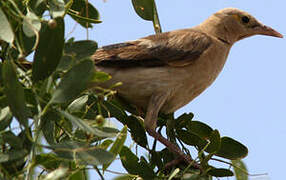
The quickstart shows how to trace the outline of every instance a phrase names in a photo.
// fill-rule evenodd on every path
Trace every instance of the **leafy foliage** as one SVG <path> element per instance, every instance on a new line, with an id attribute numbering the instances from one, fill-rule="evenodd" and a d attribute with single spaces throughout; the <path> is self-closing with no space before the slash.
<path id="1" fill-rule="evenodd" d="M 161 33 L 162 31 L 158 15 L 156 7 L 155 0 L 132 0 L 132 2 L 134 9 L 139 16 L 143 19 L 148 21 L 152 21 L 153 23 L 154 29 L 156 33 Z"/>
<path id="2" fill-rule="evenodd" d="M 210 165 L 211 161 L 225 162 L 226 166 L 233 163 L 236 179 L 247 180 L 247 173 L 245 165 L 239 160 L 247 155 L 247 149 L 244 145 L 229 137 L 221 137 L 219 131 L 199 121 L 194 121 L 192 113 L 182 115 L 176 118 L 172 115 L 161 115 L 158 120 L 158 132 L 167 126 L 167 135 L 187 154 L 191 155 L 188 149 L 193 148 L 196 153 L 191 154 L 195 158 L 194 163 L 199 164 L 199 169 L 182 162 L 170 165 L 177 157 L 166 149 L 158 150 L 156 140 L 151 147 L 141 119 L 132 106 L 116 98 L 116 90 L 98 88 L 94 90 L 88 89 L 90 84 L 97 84 L 112 79 L 107 73 L 95 71 L 94 64 L 90 57 L 97 50 L 97 43 L 89 40 L 77 41 L 71 40 L 65 40 L 65 16 L 69 15 L 83 27 L 88 28 L 99 22 L 99 13 L 92 4 L 84 0 L 27 0 L 21 1 L 9 0 L 0 2 L 0 21 L 3 26 L 0 30 L 0 141 L 0 179 L 26 178 L 31 180 L 34 176 L 43 179 L 87 179 L 87 169 L 92 167 L 103 179 L 103 172 L 109 170 L 109 165 L 115 161 L 118 156 L 127 173 L 116 179 L 135 179 L 140 177 L 146 179 L 212 179 L 212 177 L 222 177 L 233 176 L 231 169 L 223 167 L 214 167 Z M 162 32 L 154 0 L 132 0 L 134 8 L 138 15 L 146 20 L 152 21 L 156 32 Z M 137 146 L 148 155 L 142 155 L 134 152 L 132 146 L 128 147 L 126 139 L 129 133 Z M 123 128 L 119 131 L 111 122 L 114 118 L 122 124 Z M 33 59 L 32 63 L 26 59 Z"/>

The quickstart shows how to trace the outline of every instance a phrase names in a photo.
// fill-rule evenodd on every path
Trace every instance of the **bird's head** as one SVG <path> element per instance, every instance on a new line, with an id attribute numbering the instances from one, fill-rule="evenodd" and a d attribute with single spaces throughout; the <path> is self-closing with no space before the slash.
<path id="1" fill-rule="evenodd" d="M 272 36 L 276 37 L 283 38 L 283 35 L 271 28 L 263 24 L 254 18 L 253 16 L 246 12 L 235 8 L 226 8 L 219 11 L 211 16 L 204 22 L 201 25 L 204 30 L 216 37 L 231 44 L 241 39 L 255 35 L 263 35 Z"/>

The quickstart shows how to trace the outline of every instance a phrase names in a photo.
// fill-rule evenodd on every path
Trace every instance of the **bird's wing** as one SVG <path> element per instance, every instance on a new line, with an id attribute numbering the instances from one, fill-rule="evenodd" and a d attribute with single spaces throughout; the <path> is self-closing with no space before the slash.
<path id="1" fill-rule="evenodd" d="M 95 62 L 97 66 L 125 67 L 130 67 L 145 66 L 150 67 L 159 66 L 163 66 L 167 65 L 172 66 L 179 67 L 188 65 L 193 62 L 201 56 L 210 46 L 212 41 L 211 38 L 204 33 L 195 30 L 189 29 L 180 30 L 163 33 L 149 36 L 133 41 L 106 46 L 99 49 L 96 52 L 92 57 Z"/>

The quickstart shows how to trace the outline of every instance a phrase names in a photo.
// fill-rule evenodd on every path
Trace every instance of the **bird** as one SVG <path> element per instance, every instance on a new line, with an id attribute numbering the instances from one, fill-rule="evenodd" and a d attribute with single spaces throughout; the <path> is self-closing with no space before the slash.
<path id="1" fill-rule="evenodd" d="M 222 70 L 226 61 L 231 48 L 234 43 L 245 38 L 256 35 L 263 35 L 283 38 L 283 35 L 271 28 L 263 24 L 247 12 L 234 8 L 225 8 L 212 15 L 200 24 L 194 27 L 166 32 L 148 36 L 135 40 L 104 46 L 98 49 L 91 57 L 95 64 L 95 70 L 108 73 L 112 78 L 104 83 L 91 85 L 94 87 L 99 86 L 108 88 L 118 82 L 123 84 L 116 87 L 117 95 L 124 100 L 145 113 L 144 122 L 144 126 L 148 134 L 152 136 L 163 144 L 172 152 L 176 154 L 186 162 L 191 164 L 192 158 L 181 151 L 180 148 L 171 142 L 156 131 L 158 113 L 170 114 L 187 104 L 199 95 L 213 83 Z"/>

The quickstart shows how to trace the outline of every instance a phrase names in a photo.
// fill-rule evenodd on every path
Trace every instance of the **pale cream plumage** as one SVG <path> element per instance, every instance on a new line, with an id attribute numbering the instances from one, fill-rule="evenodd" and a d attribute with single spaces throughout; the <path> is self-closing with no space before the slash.
<path id="1" fill-rule="evenodd" d="M 157 118 L 159 112 L 170 113 L 175 111 L 188 103 L 205 90 L 216 78 L 223 68 L 229 52 L 234 43 L 244 38 L 257 34 L 266 35 L 282 38 L 283 36 L 276 31 L 262 24 L 246 12 L 233 8 L 226 8 L 214 14 L 201 24 L 195 27 L 187 29 L 179 30 L 153 35 L 136 40 L 104 47 L 100 48 L 92 57 L 95 60 L 97 69 L 109 73 L 113 78 L 107 82 L 99 85 L 105 87 L 109 87 L 117 82 L 122 82 L 124 85 L 117 87 L 118 95 L 138 108 L 143 109 L 146 113 L 144 122 L 147 132 L 152 136 L 164 144 L 172 151 L 182 156 L 185 161 L 191 162 L 191 158 L 185 155 L 174 145 L 160 135 L 155 131 Z"/>

